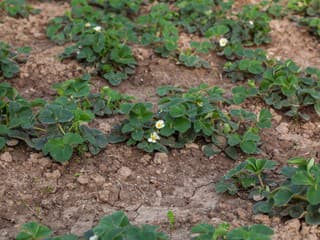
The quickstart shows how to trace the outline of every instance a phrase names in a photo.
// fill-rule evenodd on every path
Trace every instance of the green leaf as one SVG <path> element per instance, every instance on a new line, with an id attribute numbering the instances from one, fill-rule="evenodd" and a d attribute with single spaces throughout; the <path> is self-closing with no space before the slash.
<path id="1" fill-rule="evenodd" d="M 306 195 L 308 200 L 311 205 L 316 205 L 320 203 L 320 186 L 319 184 L 314 186 L 309 187 L 307 191 L 307 195 Z"/>
<path id="2" fill-rule="evenodd" d="M 292 198 L 294 194 L 288 189 L 283 188 L 279 190 L 278 190 L 274 196 L 273 195 L 274 203 L 277 206 L 283 206 L 287 204 Z"/>
<path id="3" fill-rule="evenodd" d="M 314 181 L 312 177 L 305 171 L 297 171 L 293 177 L 292 178 L 292 183 L 298 185 L 307 185 L 311 186 L 314 185 Z"/>
<path id="4" fill-rule="evenodd" d="M 68 161 L 71 157 L 73 153 L 73 147 L 64 143 L 64 139 L 62 138 L 56 138 L 54 139 L 50 139 L 44 146 L 43 150 L 44 154 L 50 153 L 50 154 L 53 158 L 55 160 L 62 163 Z"/>
<path id="5" fill-rule="evenodd" d="M 242 151 L 248 154 L 252 154 L 257 152 L 258 148 L 257 147 L 257 143 L 253 141 L 243 141 L 240 143 L 240 147 Z"/>
<path id="6" fill-rule="evenodd" d="M 241 136 L 240 138 L 239 134 L 231 134 L 227 136 L 228 140 L 228 144 L 231 146 L 235 146 L 241 143 Z"/>
<path id="7" fill-rule="evenodd" d="M 45 238 L 50 236 L 52 233 L 52 232 L 48 227 L 37 224 L 39 223 L 34 222 L 30 222 L 23 225 L 22 224 L 22 229 L 20 233 L 16 236 L 16 240 L 41 240 Z"/>
<path id="8" fill-rule="evenodd" d="M 182 117 L 186 115 L 186 109 L 184 105 L 180 105 L 176 106 L 173 106 L 169 108 L 169 113 L 173 118 L 177 118 Z"/>
<path id="9" fill-rule="evenodd" d="M 320 223 L 320 206 L 318 205 L 313 205 L 315 206 L 309 205 L 308 204 L 307 210 L 307 214 L 305 215 L 305 219 L 308 224 L 319 225 Z"/>
<path id="10" fill-rule="evenodd" d="M 64 144 L 69 145 L 74 145 L 76 146 L 83 143 L 84 141 L 84 140 L 79 134 L 75 133 L 66 133 L 63 138 L 63 140 Z"/>
<path id="11" fill-rule="evenodd" d="M 97 226 L 93 228 L 94 234 L 98 236 L 99 238 L 104 239 L 114 239 L 118 236 L 125 230 L 124 227 L 130 226 L 129 220 L 125 214 L 123 212 L 119 211 L 120 212 L 116 212 L 109 216 L 103 217 L 99 222 Z"/>
<path id="12" fill-rule="evenodd" d="M 179 118 L 174 119 L 173 123 L 174 125 L 174 129 L 180 132 L 181 133 L 185 133 L 191 126 L 191 125 L 190 121 L 186 118 L 181 117 Z"/>
<path id="13" fill-rule="evenodd" d="M 2 137 L 0 137 L 0 150 L 1 150 L 5 147 L 6 143 L 6 139 Z"/>
<path id="14" fill-rule="evenodd" d="M 258 127 L 263 128 L 269 128 L 273 125 L 271 123 L 272 115 L 269 110 L 265 109 L 262 109 L 259 115 L 258 123 Z"/>
<path id="15" fill-rule="evenodd" d="M 123 80 L 127 79 L 127 77 L 128 77 L 126 73 L 120 72 L 108 72 L 110 73 L 106 73 L 102 76 L 106 79 L 107 79 L 110 84 L 114 86 L 118 86 Z"/>

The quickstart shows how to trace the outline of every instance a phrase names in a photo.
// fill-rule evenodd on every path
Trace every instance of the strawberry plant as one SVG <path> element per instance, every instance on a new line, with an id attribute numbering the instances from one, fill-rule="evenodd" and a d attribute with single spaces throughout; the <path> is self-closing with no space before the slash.
<path id="1" fill-rule="evenodd" d="M 308 224 L 320 224 L 320 216 L 319 212 L 320 206 L 320 181 L 319 177 L 320 169 L 320 165 L 315 163 L 314 159 L 294 158 L 288 161 L 289 166 L 284 166 L 281 171 L 281 178 L 270 175 L 270 171 L 274 169 L 276 163 L 270 160 L 250 158 L 237 166 L 226 174 L 216 186 L 216 190 L 221 193 L 226 192 L 230 194 L 236 194 L 240 189 L 245 190 L 250 190 L 249 196 L 257 201 L 253 209 L 255 213 L 263 213 L 271 215 L 279 215 L 283 217 L 299 218 L 304 217 Z"/>
<path id="2" fill-rule="evenodd" d="M 159 100 L 157 113 L 152 113 L 153 106 L 149 103 L 141 103 L 123 104 L 121 107 L 122 112 L 128 117 L 114 132 L 110 137 L 115 142 L 127 141 L 128 145 L 137 145 L 137 147 L 147 152 L 160 151 L 167 151 L 167 148 L 181 148 L 187 143 L 193 142 L 200 138 L 204 139 L 207 144 L 204 148 L 206 155 L 210 156 L 217 153 L 224 152 L 233 159 L 237 159 L 237 149 L 241 149 L 245 153 L 251 154 L 258 152 L 258 146 L 260 142 L 259 132 L 261 128 L 270 127 L 270 114 L 266 109 L 262 110 L 258 117 L 253 113 L 240 109 L 232 109 L 228 111 L 222 110 L 222 106 L 227 106 L 229 101 L 222 96 L 224 92 L 221 88 L 215 87 L 211 88 L 204 84 L 185 92 L 175 92 L 175 88 L 171 87 L 161 88 L 159 91 L 163 97 Z"/>
<path id="3" fill-rule="evenodd" d="M 136 239 L 143 240 L 141 239 L 160 240 L 169 240 L 169 237 L 165 234 L 157 230 L 158 227 L 148 225 L 136 226 L 131 224 L 127 216 L 123 212 L 119 211 L 107 216 L 103 217 L 95 227 L 88 231 L 80 238 L 72 234 L 67 235 L 52 237 L 52 231 L 47 227 L 34 222 L 30 222 L 23 225 L 20 231 L 16 237 L 16 240 L 40 240 L 44 239 L 49 240 L 78 240 L 82 239 L 93 240 L 115 240 Z M 190 238 L 193 240 L 218 240 L 222 239 L 231 240 L 249 240 L 253 239 L 266 240 L 270 240 L 273 233 L 272 229 L 262 224 L 250 226 L 240 227 L 229 231 L 229 224 L 223 223 L 215 227 L 208 224 L 200 224 L 192 228 L 191 232 L 198 236 Z"/>
<path id="4" fill-rule="evenodd" d="M 318 0 L 290 0 L 288 3 L 288 8 L 294 12 L 295 13 L 300 15 L 302 16 L 297 19 L 296 19 L 301 25 L 306 26 L 308 27 L 310 32 L 319 38 L 320 36 L 320 1 Z"/>
<path id="5" fill-rule="evenodd" d="M 173 22 L 174 17 L 176 13 L 169 9 L 169 5 L 164 3 L 160 3 L 152 7 L 150 12 L 147 14 L 139 16 L 136 21 L 137 25 L 137 30 L 140 36 L 140 42 L 144 45 L 151 45 L 156 53 L 160 54 L 163 57 L 167 57 L 178 48 L 177 42 L 179 37 L 179 33 L 177 28 Z"/>
<path id="6" fill-rule="evenodd" d="M 259 224 L 251 226 L 239 227 L 229 231 L 229 224 L 225 223 L 221 223 L 216 228 L 208 224 L 201 224 L 197 225 L 191 229 L 191 232 L 198 236 L 192 238 L 192 240 L 220 240 L 224 239 L 229 240 L 251 240 L 255 239 L 264 240 L 270 240 L 273 234 L 273 230 L 265 225 Z"/>
<path id="7" fill-rule="evenodd" d="M 109 81 L 110 84 L 115 85 L 120 84 L 122 80 L 126 79 L 134 72 L 136 61 L 132 54 L 131 48 L 127 45 L 127 41 L 135 41 L 136 37 L 132 29 L 133 25 L 129 19 L 122 15 L 117 14 L 118 10 L 123 6 L 130 6 L 135 9 L 133 4 L 126 1 L 114 2 L 97 2 L 93 3 L 82 0 L 75 0 L 71 2 L 72 12 L 67 12 L 65 16 L 54 18 L 50 23 L 47 29 L 47 36 L 58 44 L 63 44 L 69 41 L 75 42 L 72 46 L 66 47 L 64 51 L 60 56 L 62 60 L 68 58 L 75 59 L 83 64 L 94 68 L 94 72 Z"/>
<path id="8" fill-rule="evenodd" d="M 193 33 L 197 32 L 203 34 L 215 23 L 218 18 L 225 16 L 228 11 L 232 8 L 233 1 L 208 0 L 195 1 L 189 0 L 180 0 L 175 2 L 175 5 L 178 9 L 178 13 L 176 21 L 178 25 L 183 27 L 188 33 Z"/>
<path id="9" fill-rule="evenodd" d="M 224 65 L 224 70 L 226 74 L 233 82 L 243 80 L 252 79 L 257 83 L 251 82 L 251 91 L 254 86 L 257 85 L 257 95 L 261 97 L 267 104 L 272 106 L 277 109 L 286 110 L 286 115 L 297 118 L 298 117 L 307 120 L 309 119 L 309 115 L 304 112 L 305 107 L 312 107 L 319 116 L 320 108 L 319 83 L 320 73 L 319 69 L 309 67 L 305 69 L 300 68 L 296 63 L 291 60 L 288 60 L 284 62 L 273 59 L 268 59 L 265 52 L 260 49 L 250 50 L 252 49 L 235 48 L 230 57 L 237 60 L 232 62 L 230 61 Z"/>
<path id="10" fill-rule="evenodd" d="M 131 224 L 127 216 L 122 212 L 116 212 L 108 216 L 103 217 L 96 226 L 92 229 L 86 232 L 83 237 L 80 238 L 74 235 L 67 235 L 52 237 L 52 231 L 48 228 L 34 222 L 27 223 L 23 225 L 21 230 L 16 237 L 16 240 L 40 240 L 44 239 L 51 240 L 78 240 L 82 239 L 97 240 L 113 240 L 136 239 L 143 239 L 147 238 L 151 240 L 167 240 L 169 239 L 167 235 L 163 233 L 157 231 L 157 227 L 149 225 L 136 226 Z"/>
<path id="11" fill-rule="evenodd" d="M 319 177 L 320 169 L 320 165 L 315 163 L 314 159 L 307 160 L 302 158 L 295 158 L 288 161 L 290 165 L 283 168 L 281 172 L 285 179 L 278 187 L 269 192 L 265 201 L 258 202 L 254 207 L 254 211 L 274 215 L 278 213 L 282 216 L 288 216 L 292 218 L 297 218 L 304 217 L 308 224 L 320 224 L 320 216 L 319 212 L 320 206 L 320 181 Z"/>
<path id="12" fill-rule="evenodd" d="M 22 140 L 32 148 L 41 151 L 46 155 L 50 155 L 53 159 L 59 162 L 64 162 L 69 160 L 75 151 L 81 154 L 82 152 L 89 151 L 93 154 L 98 154 L 107 145 L 108 141 L 104 133 L 97 129 L 91 128 L 87 125 L 97 116 L 109 116 L 113 114 L 119 113 L 119 108 L 122 103 L 131 101 L 131 97 L 123 95 L 118 92 L 107 87 L 102 88 L 100 93 L 91 93 L 89 85 L 89 76 L 85 75 L 84 77 L 67 81 L 62 83 L 55 84 L 54 88 L 59 95 L 53 101 L 49 102 L 39 99 L 33 101 L 29 101 L 19 96 L 18 92 L 5 82 L 0 85 L 0 109 L 1 113 L 0 124 L 0 149 L 5 147 L 7 140 L 13 138 Z"/>
<path id="13" fill-rule="evenodd" d="M 216 185 L 216 192 L 221 193 L 227 192 L 232 195 L 236 194 L 239 190 L 239 188 L 246 190 L 250 189 L 252 195 L 257 192 L 261 192 L 265 190 L 266 187 L 264 183 L 268 176 L 267 171 L 274 169 L 277 164 L 273 161 L 264 159 L 248 158 L 247 160 L 241 163 L 231 170 L 225 175 L 223 177 Z"/>
<path id="14" fill-rule="evenodd" d="M 292 61 L 290 60 L 285 62 L 277 64 L 269 68 L 263 73 L 262 80 L 260 84 L 260 92 L 266 103 L 273 106 L 277 109 L 288 109 L 286 115 L 293 117 L 300 117 L 308 121 L 309 116 L 301 110 L 308 106 L 313 107 L 316 113 L 320 116 L 320 69 L 308 68 L 303 70 Z"/>
<path id="15" fill-rule="evenodd" d="M 0 41 L 0 79 L 7 78 L 12 78 L 16 76 L 19 72 L 19 63 L 22 63 L 26 61 L 27 56 L 32 48 L 27 47 L 15 48 L 12 47 L 6 43 Z"/>
<path id="16" fill-rule="evenodd" d="M 40 10 L 38 9 L 34 9 L 31 5 L 27 4 L 25 0 L 4 0 L 0 2 L 0 10 L 2 10 L 6 12 L 9 16 L 18 18 L 19 17 L 28 17 L 30 13 L 31 14 L 36 14 L 40 12 Z"/>

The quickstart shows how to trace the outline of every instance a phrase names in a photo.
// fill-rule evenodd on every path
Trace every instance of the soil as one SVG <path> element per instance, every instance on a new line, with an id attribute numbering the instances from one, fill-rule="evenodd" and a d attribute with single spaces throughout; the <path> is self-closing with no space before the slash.
<path id="1" fill-rule="evenodd" d="M 32 152 L 25 146 L 21 144 L 13 148 L 9 148 L 0 155 L 0 230 L 0 240 L 13 239 L 22 224 L 30 220 L 38 221 L 50 227 L 58 234 L 70 232 L 80 234 L 89 229 L 104 215 L 109 214 L 117 210 L 124 210 L 135 224 L 147 223 L 161 226 L 161 230 L 166 231 L 175 240 L 190 239 L 190 226 L 203 222 L 215 224 L 225 221 L 230 222 L 233 227 L 258 223 L 264 223 L 274 228 L 275 234 L 273 239 L 312 240 L 320 239 L 320 227 L 306 225 L 302 220 L 293 220 L 287 221 L 278 218 L 251 214 L 252 202 L 238 196 L 232 197 L 215 193 L 214 185 L 223 174 L 237 163 L 222 154 L 211 158 L 204 157 L 199 144 L 191 144 L 180 150 L 172 150 L 169 154 L 159 153 L 151 155 L 125 145 L 110 145 L 101 153 L 94 157 L 90 155 L 76 156 L 66 165 L 56 164 L 40 153 Z M 33 49 L 27 63 L 21 67 L 21 76 L 8 81 L 27 98 L 41 97 L 48 98 L 52 95 L 51 85 L 82 74 L 82 67 L 73 61 L 60 62 L 57 56 L 65 47 L 53 45 L 45 36 L 45 26 L 50 19 L 63 13 L 69 8 L 68 4 L 62 2 L 38 3 L 34 2 L 35 7 L 41 9 L 41 13 L 25 19 L 16 19 L 4 16 L 0 17 L 0 40 L 9 42 L 15 46 L 29 45 Z M 133 49 L 139 64 L 135 76 L 119 85 L 118 90 L 134 96 L 139 100 L 157 102 L 156 88 L 165 84 L 189 87 L 204 83 L 221 86 L 228 89 L 233 85 L 221 76 L 221 60 L 213 55 L 208 60 L 214 65 L 212 70 L 197 69 L 191 70 L 178 65 L 172 61 L 156 57 L 150 49 L 138 47 Z M 304 123 L 291 121 L 279 112 L 273 111 L 273 128 L 264 130 L 262 137 L 261 157 L 271 158 L 283 165 L 289 158 L 297 156 L 313 157 L 320 161 L 320 119 L 314 115 L 311 121 Z M 270 54 L 284 59 L 291 58 L 303 66 L 311 66 L 320 67 L 320 48 L 317 40 L 287 20 L 273 20 L 271 24 L 272 30 L 272 43 L 264 47 Z M 107 132 L 118 119 L 96 119 L 97 126 Z M 170 229 L 166 215 L 168 210 L 172 210 L 176 217 L 175 229 Z M 249 110 L 257 111 L 265 106 L 261 103 L 252 103 L 245 105 Z M 95 88 L 107 84 L 104 80 L 96 78 L 92 80 Z"/>

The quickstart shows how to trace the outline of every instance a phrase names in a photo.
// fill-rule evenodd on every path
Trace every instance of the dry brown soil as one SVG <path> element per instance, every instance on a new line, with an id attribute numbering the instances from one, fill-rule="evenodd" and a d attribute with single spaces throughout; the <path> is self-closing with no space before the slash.
<path id="1" fill-rule="evenodd" d="M 139 224 L 146 223 L 159 225 L 176 240 L 189 239 L 191 226 L 201 222 L 216 224 L 225 221 L 230 222 L 233 227 L 249 224 L 264 223 L 274 228 L 276 234 L 273 239 L 312 240 L 320 239 L 320 227 L 308 226 L 301 220 L 284 221 L 276 217 L 270 218 L 264 215 L 253 215 L 250 201 L 237 196 L 233 197 L 215 194 L 214 184 L 225 172 L 236 164 L 222 154 L 209 159 L 203 155 L 198 144 L 190 144 L 184 150 L 172 150 L 169 155 L 161 154 L 150 155 L 124 145 L 110 145 L 97 156 L 76 156 L 66 165 L 57 164 L 41 154 L 33 152 L 23 145 L 8 149 L 0 155 L 0 240 L 13 239 L 22 223 L 33 220 L 38 221 L 50 227 L 58 234 L 70 232 L 80 234 L 93 226 L 104 215 L 120 209 L 125 211 L 133 222 Z M 6 41 L 17 46 L 30 45 L 33 50 L 27 63 L 22 66 L 20 76 L 9 81 L 27 98 L 41 97 L 48 98 L 52 95 L 51 85 L 82 74 L 82 67 L 73 61 L 60 62 L 56 55 L 62 52 L 64 47 L 56 46 L 45 37 L 45 27 L 49 19 L 61 14 L 69 8 L 68 4 L 63 2 L 39 3 L 34 2 L 34 6 L 41 9 L 40 15 L 31 16 L 27 19 L 15 19 L 0 15 L 0 41 Z M 210 71 L 201 69 L 191 70 L 177 65 L 173 62 L 153 55 L 150 49 L 135 47 L 134 52 L 139 62 L 136 75 L 121 84 L 118 90 L 133 95 L 139 100 L 156 101 L 155 89 L 164 84 L 178 85 L 188 87 L 204 83 L 229 88 L 233 85 L 221 76 L 221 60 L 212 55 L 209 59 L 213 67 Z M 298 156 L 312 157 L 320 161 L 320 119 L 314 116 L 311 121 L 304 123 L 291 121 L 279 113 L 273 111 L 273 128 L 263 131 L 261 156 L 271 158 L 283 164 L 291 157 Z M 272 28 L 272 43 L 264 47 L 270 54 L 284 59 L 291 58 L 303 66 L 311 66 L 320 67 L 320 49 L 317 40 L 287 20 L 273 20 L 271 24 Z M 110 126 L 119 120 L 111 119 L 97 119 L 96 124 L 106 132 L 110 131 Z M 165 215 L 170 208 L 176 215 L 176 226 L 171 232 Z M 246 108 L 256 111 L 265 106 L 261 103 L 248 103 Z M 104 80 L 97 78 L 92 80 L 95 88 L 106 84 Z"/>

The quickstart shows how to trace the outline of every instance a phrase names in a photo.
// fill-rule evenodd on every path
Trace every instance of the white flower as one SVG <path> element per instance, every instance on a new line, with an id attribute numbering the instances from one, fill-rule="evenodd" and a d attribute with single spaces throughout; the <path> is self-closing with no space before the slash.
<path id="1" fill-rule="evenodd" d="M 91 237 L 90 236 L 89 240 L 98 240 L 98 236 L 96 235 L 95 235 Z"/>
<path id="2" fill-rule="evenodd" d="M 101 32 L 102 28 L 101 26 L 97 26 L 93 28 L 96 32 Z"/>
<path id="3" fill-rule="evenodd" d="M 225 47 L 227 45 L 228 41 L 229 40 L 225 38 L 221 38 L 219 41 L 220 48 L 221 47 Z"/>
<path id="4" fill-rule="evenodd" d="M 88 28 L 92 26 L 91 25 L 90 23 L 86 23 L 85 26 L 86 27 Z"/>
<path id="5" fill-rule="evenodd" d="M 155 123 L 155 127 L 158 129 L 161 129 L 165 127 L 165 122 L 163 120 L 159 120 Z"/>
<path id="6" fill-rule="evenodd" d="M 249 23 L 249 25 L 253 26 L 254 24 L 255 23 L 251 20 L 247 23 Z"/>
<path id="7" fill-rule="evenodd" d="M 150 136 L 150 138 L 148 138 L 148 142 L 152 143 L 156 143 L 158 139 L 159 141 L 160 139 L 159 135 L 155 132 L 152 132 Z"/>

